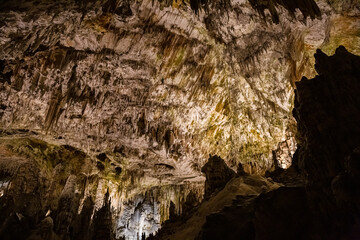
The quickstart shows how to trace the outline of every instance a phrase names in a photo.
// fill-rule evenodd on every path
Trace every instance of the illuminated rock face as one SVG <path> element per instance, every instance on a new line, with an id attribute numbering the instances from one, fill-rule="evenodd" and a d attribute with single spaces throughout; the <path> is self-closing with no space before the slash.
<path id="1" fill-rule="evenodd" d="M 260 9 L 275 7 L 268 4 L 256 9 L 255 1 L 224 1 L 225 6 L 210 2 L 206 9 L 200 8 L 197 16 L 185 3 L 175 2 L 169 7 L 165 2 L 151 1 L 124 1 L 118 4 L 114 1 L 71 1 L 66 4 L 40 1 L 35 4 L 30 1 L 19 2 L 15 1 L 3 3 L 1 16 L 5 23 L 1 28 L 0 36 L 1 56 L 1 125 L 7 128 L 25 128 L 62 138 L 62 142 L 79 147 L 87 152 L 102 151 L 111 151 L 117 146 L 151 150 L 159 162 L 172 165 L 177 175 L 197 176 L 209 154 L 218 154 L 233 168 L 240 162 L 249 165 L 247 172 L 256 172 L 271 167 L 272 151 L 277 150 L 286 141 L 291 146 L 285 155 L 279 156 L 282 166 L 288 166 L 295 148 L 293 133 L 295 127 L 290 113 L 293 106 L 293 85 L 303 74 L 311 76 L 312 54 L 317 47 L 326 46 L 330 51 L 337 46 L 330 45 L 342 39 L 341 31 L 332 26 L 342 24 L 350 50 L 359 51 L 356 30 L 345 29 L 359 29 L 358 21 L 345 15 L 335 15 L 332 7 L 322 2 L 318 2 L 322 15 L 321 21 L 317 11 L 310 10 L 303 14 L 290 12 L 278 6 L 276 12 L 280 24 L 273 24 L 271 16 L 259 14 Z M 154 162 L 148 154 L 143 154 L 143 158 L 128 159 L 130 165 L 135 162 L 152 163 L 142 169 L 152 169 Z M 358 12 L 354 10 L 348 12 L 357 17 Z M 337 1 L 336 6 L 341 10 L 341 6 Z M 313 16 L 314 20 L 303 16 Z"/>
<path id="2" fill-rule="evenodd" d="M 144 180 L 140 180 L 138 185 L 127 180 L 135 177 L 141 179 L 136 173 L 125 170 L 120 174 L 108 167 L 104 170 L 100 170 L 91 158 L 81 151 L 72 147 L 53 145 L 37 139 L 29 133 L 24 133 L 20 135 L 12 135 L 8 132 L 0 137 L 0 175 L 1 179 L 0 192 L 0 211 L 2 215 L 0 219 L 1 230 L 0 235 L 2 239 L 24 239 L 29 236 L 50 236 L 44 239 L 110 239 L 111 235 L 119 239 L 136 239 L 154 234 L 171 215 L 180 215 L 201 202 L 204 188 L 203 183 L 183 181 L 176 184 L 166 184 L 150 187 L 145 185 Z M 53 223 L 44 229 L 42 224 Z"/>
<path id="3" fill-rule="evenodd" d="M 127 239 L 133 240 L 141 239 L 142 236 L 148 237 L 150 234 L 154 235 L 160 228 L 163 223 L 171 217 L 182 215 L 186 210 L 186 206 L 190 203 L 193 207 L 201 203 L 203 192 L 203 186 L 201 185 L 183 184 L 181 185 L 158 187 L 151 189 L 143 194 L 139 194 L 132 198 L 124 202 L 124 206 L 120 215 L 121 217 L 116 220 L 116 238 L 123 237 Z M 193 202 L 190 202 L 189 196 L 193 196 Z"/>
<path id="4" fill-rule="evenodd" d="M 90 195 L 94 197 L 94 209 L 101 209 L 104 195 L 109 187 L 115 233 L 117 237 L 135 237 L 155 231 L 169 216 L 171 201 L 176 207 L 176 212 L 181 214 L 181 206 L 190 192 L 195 192 L 197 201 L 201 201 L 204 179 L 200 172 L 209 155 L 219 155 L 234 170 L 240 161 L 248 173 L 261 173 L 272 167 L 274 156 L 282 167 L 288 167 L 296 147 L 295 139 L 296 125 L 291 114 L 293 106 L 293 86 L 303 76 L 314 77 L 312 54 L 320 47 L 329 54 L 341 43 L 354 53 L 360 53 L 359 38 L 359 7 L 356 1 L 293 1 L 301 11 L 294 12 L 295 7 L 279 1 L 232 0 L 226 1 L 207 1 L 206 6 L 200 1 L 81 1 L 16 1 L 2 1 L 0 8 L 0 125 L 2 129 L 26 129 L 38 133 L 37 137 L 51 143 L 77 147 L 90 159 L 86 170 L 80 168 L 62 180 L 61 186 L 74 187 L 71 175 L 77 176 L 79 172 L 85 172 L 93 182 L 82 190 L 84 195 L 80 207 Z M 8 179 L 0 180 L 0 190 L 8 186 Z M 61 172 L 64 166 L 59 165 L 50 170 Z"/>
<path id="5" fill-rule="evenodd" d="M 328 56 L 319 50 L 315 53 L 317 77 L 311 79 L 303 78 L 297 85 L 294 115 L 298 123 L 298 133 L 299 147 L 294 158 L 298 163 L 279 173 L 277 180 L 286 179 L 291 181 L 280 187 L 269 184 L 267 179 L 256 176 L 245 175 L 232 179 L 223 190 L 206 202 L 202 203 L 197 212 L 185 223 L 183 228 L 174 224 L 172 231 L 166 232 L 167 223 L 153 239 L 194 239 L 189 236 L 189 232 L 198 239 L 209 240 L 227 239 L 231 240 L 242 239 L 266 240 L 281 239 L 359 239 L 360 215 L 359 207 L 360 201 L 360 147 L 360 129 L 358 123 L 360 119 L 360 97 L 358 93 L 360 89 L 360 57 L 349 53 L 342 45 L 333 56 Z M 202 210 L 211 208 L 214 203 L 220 205 L 221 201 L 218 198 L 231 196 L 232 201 L 206 217 L 206 222 L 201 220 Z M 191 227 L 194 219 L 198 220 L 197 228 Z M 305 181 L 294 179 L 299 173 Z"/>

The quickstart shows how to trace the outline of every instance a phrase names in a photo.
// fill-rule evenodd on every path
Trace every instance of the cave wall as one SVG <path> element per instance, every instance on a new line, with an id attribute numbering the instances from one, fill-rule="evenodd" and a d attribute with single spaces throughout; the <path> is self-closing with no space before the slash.
<path id="1" fill-rule="evenodd" d="M 315 55 L 316 63 L 315 68 L 319 75 L 310 80 L 303 78 L 297 85 L 294 115 L 297 120 L 299 133 L 298 164 L 300 170 L 306 181 L 307 193 L 311 207 L 318 210 L 314 215 L 315 220 L 313 224 L 325 236 L 330 235 L 329 239 L 336 239 L 344 235 L 345 239 L 357 239 L 359 231 L 359 174 L 358 147 L 360 143 L 358 122 L 360 118 L 359 109 L 360 104 L 358 92 L 359 88 L 360 73 L 359 69 L 360 57 L 349 53 L 344 46 L 339 46 L 333 56 L 328 56 L 319 49 Z M 335 228 L 327 234 L 326 228 Z M 317 222 L 317 218 L 325 219 Z"/>

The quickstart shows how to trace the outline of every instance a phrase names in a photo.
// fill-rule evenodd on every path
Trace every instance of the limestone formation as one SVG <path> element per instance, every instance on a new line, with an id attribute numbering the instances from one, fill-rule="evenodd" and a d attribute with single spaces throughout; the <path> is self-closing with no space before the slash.
<path id="1" fill-rule="evenodd" d="M 358 38 L 358 3 L 341 3 L 337 1 L 298 0 L 290 4 L 286 1 L 149 1 L 116 1 L 112 0 L 86 1 L 68 1 L 65 5 L 60 1 L 15 1 L 1 2 L 0 59 L 1 96 L 0 121 L 2 128 L 10 129 L 17 128 L 26 129 L 58 139 L 60 143 L 74 146 L 92 154 L 110 151 L 119 146 L 137 149 L 148 149 L 156 155 L 159 162 L 175 166 L 175 174 L 191 176 L 198 175 L 209 154 L 218 154 L 234 169 L 240 161 L 248 172 L 262 173 L 272 165 L 272 151 L 278 150 L 283 167 L 289 167 L 295 144 L 292 115 L 294 83 L 304 75 L 310 77 L 314 76 L 312 55 L 319 46 L 328 52 L 334 51 L 339 43 L 345 44 L 352 52 L 359 53 Z M 149 169 L 156 163 L 148 154 L 143 154 Z M 128 163 L 142 161 L 137 155 Z"/>
<path id="2" fill-rule="evenodd" d="M 341 45 L 336 51 L 335 55 L 329 57 L 319 50 L 316 54 L 316 68 L 319 75 L 309 80 L 305 78 L 297 83 L 296 98 L 294 113 L 298 123 L 300 149 L 296 154 L 299 162 L 297 168 L 305 182 L 299 181 L 297 186 L 285 186 L 257 195 L 244 197 L 240 195 L 228 206 L 219 211 L 208 216 L 197 239 L 262 239 L 358 239 L 360 214 L 359 209 L 360 184 L 359 171 L 359 134 L 357 124 L 360 120 L 359 108 L 360 104 L 358 90 L 360 75 L 359 69 L 360 63 L 360 57 L 351 54 Z M 291 176 L 295 169 L 289 168 L 282 173 L 284 178 Z"/>
<path id="3" fill-rule="evenodd" d="M 234 234 L 250 238 L 279 237 L 282 233 L 275 229 L 278 223 L 288 230 L 291 238 L 298 233 L 291 224 L 314 228 L 298 234 L 302 236 L 316 232 L 315 237 L 325 238 L 342 234 L 323 230 L 328 227 L 347 233 L 352 225 L 356 233 L 355 215 L 358 208 L 359 193 L 350 186 L 358 186 L 359 132 L 358 120 L 359 62 L 360 2 L 355 0 L 128 0 L 1 0 L 0 5 L 0 239 L 124 239 L 128 240 L 150 238 L 167 239 L 216 239 L 213 226 L 220 222 L 228 225 L 217 232 L 231 240 L 230 225 L 239 213 L 247 216 L 236 224 Z M 294 205 L 304 208 L 304 219 L 284 214 L 273 217 L 277 211 L 299 211 Z M 335 211 L 326 221 L 325 211 Z M 316 216 L 309 216 L 307 209 L 314 211 Z"/>
<path id="4" fill-rule="evenodd" d="M 205 174 L 206 178 L 205 185 L 205 192 L 204 197 L 205 199 L 209 199 L 213 193 L 214 193 L 224 188 L 227 182 L 236 175 L 234 171 L 227 166 L 223 159 L 218 156 L 212 156 L 210 155 L 207 163 L 202 167 L 201 171 Z"/>
<path id="5" fill-rule="evenodd" d="M 0 173 L 1 179 L 0 216 L 0 233 L 1 239 L 41 239 L 53 240 L 62 239 L 99 239 L 122 238 L 133 239 L 143 235 L 147 237 L 151 234 L 155 233 L 170 216 L 170 206 L 173 205 L 174 211 L 178 216 L 201 202 L 203 194 L 203 183 L 181 182 L 171 185 L 167 184 L 152 186 L 145 185 L 147 179 L 142 179 L 138 172 L 129 171 L 119 172 L 109 159 L 104 162 L 105 170 L 98 170 L 96 160 L 91 158 L 82 151 L 65 145 L 61 146 L 50 144 L 35 138 L 33 134 L 28 132 L 15 134 L 11 131 L 1 136 L 0 149 Z"/>

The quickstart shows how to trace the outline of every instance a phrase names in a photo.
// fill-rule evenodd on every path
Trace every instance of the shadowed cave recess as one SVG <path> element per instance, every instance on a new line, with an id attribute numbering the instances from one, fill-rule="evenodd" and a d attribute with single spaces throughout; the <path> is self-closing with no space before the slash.
<path id="1" fill-rule="evenodd" d="M 355 0 L 41 0 L 1 0 L 0 5 L 0 239 L 57 240 L 122 240 L 193 240 L 254 239 L 354 240 L 360 238 L 360 2 Z"/>

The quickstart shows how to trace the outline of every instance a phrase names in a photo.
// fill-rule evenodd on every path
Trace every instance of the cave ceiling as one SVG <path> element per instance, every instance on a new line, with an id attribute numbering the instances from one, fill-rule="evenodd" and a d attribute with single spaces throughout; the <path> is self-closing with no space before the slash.
<path id="1" fill-rule="evenodd" d="M 303 76 L 311 77 L 315 76 L 313 55 L 318 47 L 328 54 L 332 54 L 338 45 L 343 45 L 353 54 L 360 54 L 360 17 L 359 2 L 353 1 L 298 0 L 294 1 L 272 0 L 244 0 L 138 1 L 124 0 L 94 1 L 72 0 L 52 1 L 40 0 L 36 1 L 1 1 L 0 17 L 0 125 L 4 132 L 14 129 L 27 129 L 37 138 L 59 145 L 70 145 L 84 151 L 96 161 L 101 154 L 125 169 L 133 170 L 144 179 L 143 183 L 150 186 L 187 181 L 202 181 L 200 170 L 210 154 L 219 154 L 234 170 L 240 161 L 247 172 L 260 173 L 271 167 L 275 155 L 282 167 L 288 167 L 296 147 L 295 135 L 296 123 L 292 116 L 295 83 Z"/>
<path id="2" fill-rule="evenodd" d="M 0 198 L 10 183 L 17 192 L 34 193 L 34 202 L 41 202 L 45 209 L 59 209 L 54 202 L 73 199 L 81 193 L 77 212 L 92 205 L 96 210 L 109 200 L 117 238 L 135 239 L 143 234 L 148 235 L 157 231 L 163 222 L 169 218 L 172 204 L 179 215 L 186 200 L 192 198 L 191 204 L 200 203 L 204 193 L 204 176 L 200 171 L 210 155 L 219 155 L 233 171 L 242 162 L 245 173 L 260 174 L 273 167 L 275 158 L 283 169 L 289 166 L 296 147 L 297 126 L 292 114 L 294 106 L 294 89 L 302 77 L 312 78 L 316 75 L 314 54 L 318 48 L 329 56 L 340 44 L 352 53 L 360 56 L 360 3 L 356 0 L 217 0 L 91 0 L 44 0 L 0 1 Z M 36 188 L 40 183 L 49 188 L 43 191 Z M 54 222 L 62 222 L 61 218 L 54 218 Z"/>

